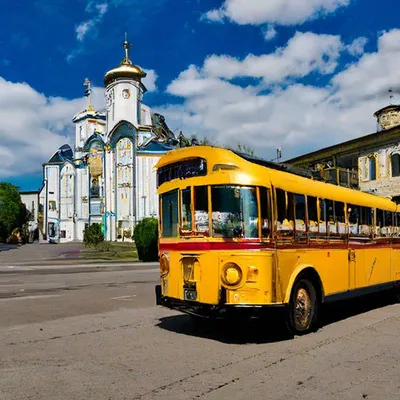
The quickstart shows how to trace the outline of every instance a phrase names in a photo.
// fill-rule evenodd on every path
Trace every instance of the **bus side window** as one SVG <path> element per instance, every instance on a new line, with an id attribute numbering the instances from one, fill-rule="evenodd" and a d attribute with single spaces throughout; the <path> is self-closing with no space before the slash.
<path id="1" fill-rule="evenodd" d="M 294 195 L 295 207 L 295 223 L 296 231 L 299 232 L 306 232 L 306 215 L 305 200 L 305 196 L 303 195 L 296 194 Z"/>
<path id="2" fill-rule="evenodd" d="M 322 237 L 327 235 L 327 209 L 326 200 L 324 199 L 319 199 L 319 233 Z"/>
<path id="3" fill-rule="evenodd" d="M 284 236 L 289 236 L 293 234 L 293 216 L 294 212 L 293 195 L 284 191 L 280 189 L 276 189 L 277 214 L 276 229 L 277 233 Z"/>
<path id="4" fill-rule="evenodd" d="M 394 230 L 397 235 L 397 237 L 400 231 L 400 213 L 394 213 L 395 220 L 394 223 Z"/>
<path id="5" fill-rule="evenodd" d="M 307 196 L 307 202 L 308 222 L 308 231 L 313 234 L 318 232 L 318 217 L 317 202 L 317 198 L 312 196 Z"/>
<path id="6" fill-rule="evenodd" d="M 181 225 L 183 231 L 191 231 L 192 229 L 192 220 L 191 199 L 191 188 L 189 187 L 187 188 L 182 190 L 181 193 L 181 219 L 182 217 Z"/>
<path id="7" fill-rule="evenodd" d="M 342 235 L 346 234 L 345 213 L 344 203 L 342 202 L 334 202 L 334 205 L 335 221 L 337 224 L 338 233 Z"/>
<path id="8" fill-rule="evenodd" d="M 359 233 L 360 207 L 353 205 L 348 204 L 350 205 L 346 206 L 348 207 L 348 211 L 349 231 L 350 235 L 358 235 Z"/>
<path id="9" fill-rule="evenodd" d="M 375 232 L 377 236 L 385 236 L 384 221 L 384 211 L 379 209 L 376 209 L 376 225 Z"/>
<path id="10" fill-rule="evenodd" d="M 394 231 L 393 226 L 394 228 L 394 217 L 393 212 L 385 211 L 384 210 L 383 223 L 382 234 L 385 236 L 390 236 Z"/>
<path id="11" fill-rule="evenodd" d="M 209 234 L 209 216 L 208 193 L 208 186 L 199 186 L 194 188 L 194 193 L 195 225 L 195 230 L 200 233 L 207 235 Z"/>
<path id="12" fill-rule="evenodd" d="M 269 237 L 271 233 L 271 206 L 270 202 L 269 191 L 268 189 L 264 187 L 260 187 L 259 189 L 260 193 L 260 204 L 261 216 L 260 214 L 261 222 L 261 236 L 264 237 Z"/>
<path id="13" fill-rule="evenodd" d="M 335 219 L 335 215 L 334 202 L 331 200 L 325 200 L 326 204 L 327 220 L 327 230 L 329 234 L 333 234 L 333 235 L 337 234 L 337 227 Z"/>
<path id="14" fill-rule="evenodd" d="M 372 232 L 372 215 L 373 209 L 365 207 L 360 207 L 360 219 L 359 234 L 365 236 L 370 236 Z"/>

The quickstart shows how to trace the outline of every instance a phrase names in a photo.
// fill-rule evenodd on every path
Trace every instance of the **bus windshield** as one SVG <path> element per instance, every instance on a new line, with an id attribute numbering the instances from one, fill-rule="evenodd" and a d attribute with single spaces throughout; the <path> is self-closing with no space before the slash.
<path id="1" fill-rule="evenodd" d="M 251 187 L 224 185 L 211 186 L 211 205 L 208 204 L 208 186 L 194 187 L 193 204 L 191 204 L 191 188 L 189 187 L 180 191 L 180 197 L 177 190 L 161 195 L 162 209 L 162 237 L 178 237 L 178 224 L 180 228 L 180 234 L 192 234 L 193 230 L 204 235 L 222 238 L 232 238 L 237 237 L 254 238 L 258 237 L 258 221 L 257 188 Z M 211 233 L 209 228 L 210 213 L 211 211 Z M 195 219 L 192 225 L 192 211 Z"/>
<path id="2" fill-rule="evenodd" d="M 222 237 L 226 238 L 235 237 L 246 237 L 251 238 L 258 237 L 258 227 L 257 222 L 258 218 L 256 188 L 252 187 L 246 187 L 222 185 L 211 187 L 212 211 L 212 231 L 214 237 Z"/>

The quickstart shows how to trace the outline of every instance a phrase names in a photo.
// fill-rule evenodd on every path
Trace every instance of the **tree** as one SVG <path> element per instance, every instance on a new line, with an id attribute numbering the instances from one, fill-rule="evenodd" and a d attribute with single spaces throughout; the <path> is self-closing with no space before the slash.
<path id="1" fill-rule="evenodd" d="M 151 218 L 145 218 L 137 224 L 134 230 L 134 238 L 136 247 L 138 254 L 139 259 L 143 261 L 158 261 L 158 220 L 155 218 L 149 217 Z"/>
<path id="2" fill-rule="evenodd" d="M 199 141 L 195 135 L 191 135 L 191 140 L 196 139 L 199 144 L 200 145 L 207 146 L 211 146 L 225 148 L 230 150 L 235 151 L 249 155 L 254 155 L 254 149 L 247 145 L 237 142 L 236 147 L 233 147 L 225 145 L 219 145 L 218 143 L 207 137 L 202 137 Z"/>
<path id="3" fill-rule="evenodd" d="M 10 183 L 0 182 L 0 236 L 4 240 L 11 234 L 14 229 L 19 228 L 21 229 L 26 222 L 28 217 L 27 211 L 25 205 L 22 203 L 18 188 Z"/>
<path id="4" fill-rule="evenodd" d="M 83 240 L 85 247 L 97 248 L 99 244 L 104 242 L 104 236 L 102 230 L 101 225 L 97 223 L 93 223 L 88 227 L 84 230 L 84 236 Z"/>

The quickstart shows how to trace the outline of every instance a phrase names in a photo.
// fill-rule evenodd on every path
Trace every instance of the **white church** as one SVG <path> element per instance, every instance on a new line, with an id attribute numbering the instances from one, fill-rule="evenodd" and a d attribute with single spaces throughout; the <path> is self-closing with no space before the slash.
<path id="1" fill-rule="evenodd" d="M 75 125 L 75 149 L 65 144 L 43 166 L 43 185 L 39 197 L 43 238 L 47 240 L 64 242 L 83 239 L 83 230 L 92 223 L 102 223 L 105 239 L 111 241 L 132 238 L 134 226 L 145 217 L 158 216 L 158 200 L 156 190 L 156 175 L 154 167 L 161 156 L 175 147 L 174 135 L 167 127 L 161 115 L 153 113 L 150 108 L 141 102 L 146 89 L 141 80 L 147 75 L 140 67 L 133 64 L 129 58 L 129 43 L 124 40 L 125 58 L 118 67 L 107 72 L 104 78 L 106 105 L 106 112 L 97 112 L 90 103 L 90 82 L 86 80 L 87 89 L 85 93 L 89 100 L 87 109 L 77 114 L 72 120 Z"/>

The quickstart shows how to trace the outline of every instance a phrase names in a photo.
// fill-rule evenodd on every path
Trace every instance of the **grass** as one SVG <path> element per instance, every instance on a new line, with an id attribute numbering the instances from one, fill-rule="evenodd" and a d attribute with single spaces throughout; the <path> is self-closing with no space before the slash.
<path id="1" fill-rule="evenodd" d="M 123 242 L 105 242 L 96 249 L 90 248 L 84 248 L 80 253 L 80 258 L 85 259 L 113 260 L 134 261 L 138 261 L 138 257 L 136 249 L 135 244 L 130 242 L 125 243 Z"/>

